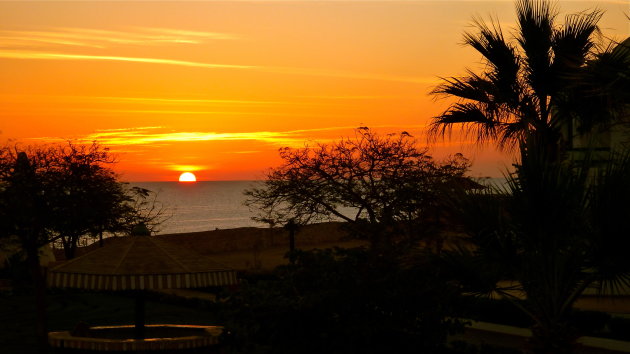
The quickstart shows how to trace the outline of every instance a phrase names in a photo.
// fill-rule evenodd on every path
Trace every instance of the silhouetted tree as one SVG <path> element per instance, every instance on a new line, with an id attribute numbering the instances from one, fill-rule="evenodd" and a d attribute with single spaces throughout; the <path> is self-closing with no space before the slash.
<path id="1" fill-rule="evenodd" d="M 0 237 L 5 240 L 16 241 L 25 252 L 35 290 L 36 328 L 37 345 L 43 352 L 47 346 L 47 324 L 45 296 L 45 279 L 39 260 L 39 248 L 50 241 L 50 235 L 48 229 L 54 221 L 49 212 L 50 202 L 48 194 L 51 186 L 48 177 L 50 170 L 49 150 L 34 150 L 30 156 L 24 151 L 13 151 L 6 147 L 0 150 Z"/>
<path id="2" fill-rule="evenodd" d="M 124 216 L 116 214 L 124 212 L 118 205 L 124 205 L 129 199 L 125 192 L 123 183 L 119 182 L 115 173 L 108 166 L 115 162 L 107 148 L 103 148 L 96 143 L 89 145 L 78 145 L 69 142 L 67 146 L 59 146 L 53 150 L 55 154 L 54 159 L 55 165 L 50 176 L 51 182 L 58 187 L 48 192 L 52 195 L 52 206 L 50 211 L 56 218 L 51 230 L 62 242 L 67 260 L 74 257 L 80 238 L 97 234 L 116 224 Z"/>
<path id="3" fill-rule="evenodd" d="M 608 293 L 612 290 L 627 289 L 630 284 L 630 259 L 626 256 L 630 244 L 630 224 L 626 221 L 630 211 L 629 203 L 619 202 L 630 198 L 630 155 L 626 154 L 613 159 L 607 167 L 599 171 L 600 175 L 590 181 L 587 177 L 588 163 L 585 168 L 575 168 L 559 163 L 549 163 L 545 156 L 528 149 L 516 173 L 509 177 L 507 187 L 492 194 L 459 193 L 451 198 L 452 215 L 457 216 L 470 236 L 471 245 L 447 252 L 446 258 L 466 291 L 479 294 L 496 293 L 510 300 L 533 320 L 533 336 L 530 350 L 535 353 L 573 353 L 577 333 L 570 323 L 570 315 L 575 301 L 590 287 Z"/>
<path id="4" fill-rule="evenodd" d="M 36 297 L 37 329 L 38 342 L 43 349 L 47 344 L 45 297 L 45 280 L 39 260 L 39 248 L 57 240 L 63 240 L 67 258 L 73 258 L 79 238 L 97 234 L 104 231 L 112 232 L 132 228 L 126 223 L 137 223 L 151 220 L 156 221 L 154 212 L 148 212 L 139 206 L 146 205 L 127 189 L 107 165 L 114 162 L 108 151 L 95 143 L 90 145 L 75 145 L 71 143 L 65 146 L 32 146 L 24 148 L 17 146 L 0 146 L 0 238 L 2 242 L 16 242 L 18 247 L 24 252 L 30 268 Z M 146 197 L 150 195 L 150 191 L 130 189 Z"/>
<path id="5" fill-rule="evenodd" d="M 367 238 L 374 244 L 390 244 L 392 235 L 411 237 L 417 231 L 415 227 L 436 204 L 441 188 L 464 175 L 470 163 L 460 153 L 443 162 L 437 162 L 423 150 L 417 148 L 414 140 L 407 132 L 396 135 L 378 136 L 367 128 L 358 128 L 355 136 L 329 145 L 324 144 L 300 149 L 285 148 L 280 150 L 280 156 L 283 161 L 281 166 L 270 170 L 262 187 L 246 191 L 247 205 L 258 209 L 261 213 L 258 220 L 275 220 L 284 224 L 292 219 L 299 224 L 305 224 L 315 220 L 340 219 L 349 223 L 357 234 Z"/>
<path id="6" fill-rule="evenodd" d="M 52 239 L 61 241 L 66 259 L 74 258 L 80 240 L 91 237 L 98 237 L 102 240 L 103 233 L 129 235 L 134 226 L 143 223 L 153 231 L 164 219 L 163 210 L 156 200 L 157 195 L 149 190 L 137 187 L 129 187 L 124 183 L 119 181 L 117 174 L 109 167 L 116 162 L 109 151 L 98 144 L 81 145 L 70 142 L 64 146 L 52 146 L 45 151 L 48 167 L 45 178 L 49 187 L 46 191 L 48 203 L 48 212 L 53 220 L 47 229 Z"/>
<path id="7" fill-rule="evenodd" d="M 478 32 L 464 34 L 465 43 L 479 52 L 483 57 L 485 71 L 480 74 L 469 71 L 468 76 L 447 78 L 432 94 L 460 99 L 440 115 L 434 118 L 431 131 L 435 135 L 443 135 L 457 125 L 480 143 L 497 142 L 500 148 L 511 148 L 535 145 L 544 148 L 549 160 L 562 160 L 567 141 L 573 134 L 591 129 L 597 124 L 606 125 L 620 118 L 625 105 L 629 103 L 628 90 L 630 69 L 627 42 L 617 45 L 603 46 L 594 38 L 598 31 L 597 24 L 603 14 L 599 11 L 583 12 L 566 16 L 564 24 L 558 25 L 557 12 L 552 2 L 539 0 L 517 0 L 516 5 L 518 26 L 511 41 L 506 39 L 498 22 L 493 20 L 490 25 L 481 20 L 474 20 Z"/>
<path id="8" fill-rule="evenodd" d="M 114 225 L 110 225 L 109 232 L 116 234 L 130 235 L 134 227 L 138 225 L 143 224 L 152 235 L 158 232 L 161 224 L 170 217 L 162 204 L 158 200 L 158 193 L 142 187 L 131 187 L 125 186 L 125 193 L 127 197 L 127 202 L 116 206 L 122 210 L 116 212 L 123 217 L 114 221 Z"/>
<path id="9" fill-rule="evenodd" d="M 630 87 L 630 52 L 627 41 L 604 46 L 595 41 L 601 12 L 593 11 L 567 16 L 562 26 L 557 25 L 555 7 L 548 1 L 520 0 L 516 2 L 518 26 L 513 42 L 506 40 L 498 23 L 487 24 L 480 20 L 475 21 L 478 32 L 465 34 L 465 42 L 483 55 L 486 71 L 481 74 L 469 72 L 469 76 L 449 78 L 432 93 L 461 99 L 433 120 L 432 134 L 444 134 L 457 124 L 481 143 L 497 141 L 500 148 L 520 148 L 521 157 L 515 174 L 510 176 L 507 189 L 493 195 L 459 193 L 452 200 L 452 215 L 459 215 L 474 245 L 446 254 L 461 276 L 461 284 L 471 292 L 488 293 L 493 291 L 510 300 L 534 320 L 532 349 L 536 353 L 571 353 L 575 344 L 576 332 L 570 327 L 568 316 L 576 299 L 588 288 L 594 286 L 604 289 L 611 284 L 629 284 L 630 264 L 618 251 L 630 246 L 627 235 L 630 230 L 622 215 L 629 215 L 629 208 L 613 201 L 629 197 L 630 160 L 627 155 L 611 161 L 608 167 L 593 171 L 588 154 L 578 167 L 565 160 L 564 150 L 570 149 L 572 136 L 605 128 L 627 117 Z M 599 172 L 598 178 L 588 176 Z"/>

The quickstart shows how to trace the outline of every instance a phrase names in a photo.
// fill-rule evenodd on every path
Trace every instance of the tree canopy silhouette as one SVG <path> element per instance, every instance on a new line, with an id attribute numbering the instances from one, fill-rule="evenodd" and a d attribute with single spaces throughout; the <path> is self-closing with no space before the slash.
<path id="1" fill-rule="evenodd" d="M 298 223 L 335 218 L 348 222 L 356 233 L 369 239 L 374 243 L 388 242 L 391 235 L 413 237 L 418 222 L 423 220 L 435 204 L 443 186 L 464 176 L 470 164 L 460 153 L 442 162 L 437 162 L 428 154 L 426 149 L 418 149 L 414 139 L 407 133 L 379 136 L 367 128 L 358 128 L 354 137 L 343 139 L 335 143 L 297 149 L 284 148 L 279 151 L 283 162 L 281 166 L 270 170 L 262 187 L 246 191 L 249 206 L 257 208 L 261 213 L 257 220 L 271 220 L 284 223 L 291 219 Z"/>
<path id="2" fill-rule="evenodd" d="M 55 238 L 59 238 L 62 242 L 67 260 L 73 258 L 80 239 L 87 236 L 96 235 L 108 229 L 118 228 L 124 211 L 120 206 L 125 204 L 129 200 L 123 184 L 119 182 L 116 175 L 108 166 L 116 162 L 108 151 L 97 144 L 87 145 L 78 145 L 70 143 L 66 146 L 60 146 L 52 150 L 54 164 L 48 174 L 49 182 L 56 187 L 47 192 L 51 198 L 49 211 L 54 217 L 54 221 L 49 229 Z"/>

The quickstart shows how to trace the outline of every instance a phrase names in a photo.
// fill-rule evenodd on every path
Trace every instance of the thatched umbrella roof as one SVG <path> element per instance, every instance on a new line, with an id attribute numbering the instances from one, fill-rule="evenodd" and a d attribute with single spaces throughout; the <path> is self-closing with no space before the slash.
<path id="1" fill-rule="evenodd" d="M 99 290 L 134 290 L 176 288 L 196 288 L 237 284 L 236 271 L 214 261 L 208 257 L 197 253 L 190 249 L 182 247 L 175 242 L 148 236 L 132 236 L 114 240 L 103 247 L 69 261 L 50 270 L 48 280 L 50 286 Z"/>

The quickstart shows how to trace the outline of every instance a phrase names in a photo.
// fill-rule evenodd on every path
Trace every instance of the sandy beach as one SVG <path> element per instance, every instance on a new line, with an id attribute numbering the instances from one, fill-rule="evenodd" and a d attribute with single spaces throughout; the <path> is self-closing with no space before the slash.
<path id="1" fill-rule="evenodd" d="M 289 249 L 289 232 L 282 227 L 270 228 L 242 227 L 244 228 L 224 229 L 187 233 L 167 234 L 153 236 L 177 243 L 182 246 L 193 249 L 199 254 L 212 256 L 216 261 L 240 271 L 269 271 L 279 265 L 288 263 L 285 256 Z M 303 226 L 296 232 L 295 241 L 296 248 L 307 250 L 318 248 L 322 249 L 337 247 L 349 248 L 368 245 L 367 241 L 359 240 L 350 237 L 341 222 L 328 222 Z M 77 257 L 99 247 L 98 241 L 89 246 L 77 248 Z M 55 248 L 54 252 L 57 263 L 64 260 L 63 250 Z M 105 238 L 104 243 L 109 241 Z"/>
<path id="2" fill-rule="evenodd" d="M 154 237 L 165 238 L 194 249 L 201 254 L 210 255 L 219 262 L 241 271 L 268 271 L 279 265 L 288 263 L 285 255 L 289 249 L 289 232 L 282 228 L 262 228 L 246 227 L 240 228 L 188 233 L 160 235 Z M 335 222 L 328 222 L 303 226 L 297 232 L 295 238 L 296 248 L 307 250 L 317 248 L 343 247 L 347 248 L 367 245 L 367 241 L 357 240 L 349 237 L 343 227 L 343 223 Z"/>

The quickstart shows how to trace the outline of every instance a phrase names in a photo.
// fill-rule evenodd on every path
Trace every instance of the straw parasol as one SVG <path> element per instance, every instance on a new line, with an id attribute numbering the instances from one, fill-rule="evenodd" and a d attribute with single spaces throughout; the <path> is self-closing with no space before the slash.
<path id="1" fill-rule="evenodd" d="M 136 338 L 144 338 L 144 290 L 152 290 L 182 288 L 198 288 L 214 286 L 223 286 L 237 284 L 236 271 L 214 261 L 208 257 L 197 253 L 190 249 L 182 247 L 172 241 L 167 241 L 158 237 L 144 236 L 132 236 L 112 240 L 105 246 L 69 261 L 50 270 L 48 274 L 48 284 L 52 287 L 116 291 L 137 290 L 135 323 L 136 331 Z"/>

